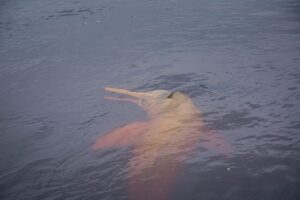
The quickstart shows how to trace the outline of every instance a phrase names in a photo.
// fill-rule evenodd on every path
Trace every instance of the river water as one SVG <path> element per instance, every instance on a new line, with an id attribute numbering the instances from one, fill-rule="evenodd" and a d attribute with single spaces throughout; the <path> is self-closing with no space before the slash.
<path id="1" fill-rule="evenodd" d="M 229 156 L 225 157 L 216 152 L 203 148 L 200 141 L 193 155 L 184 161 L 184 166 L 177 176 L 168 199 L 212 200 L 216 199 L 229 200 L 300 200 L 300 7 L 300 0 L 184 0 L 88 0 L 51 0 L 1 0 L 0 6 L 0 199 L 11 200 L 49 200 L 72 199 L 100 200 L 130 199 L 127 188 L 128 181 L 127 164 L 132 155 L 130 149 L 122 148 L 93 151 L 91 147 L 96 139 L 115 128 L 146 118 L 145 113 L 135 105 L 108 101 L 103 98 L 106 94 L 102 87 L 110 86 L 147 91 L 157 89 L 165 89 L 184 92 L 190 96 L 203 115 L 203 119 L 207 127 L 222 135 L 233 149 Z"/>

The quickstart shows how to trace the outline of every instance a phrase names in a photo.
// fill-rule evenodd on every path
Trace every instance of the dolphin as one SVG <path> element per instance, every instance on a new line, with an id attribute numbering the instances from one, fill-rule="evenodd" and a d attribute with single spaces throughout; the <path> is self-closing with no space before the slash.
<path id="1" fill-rule="evenodd" d="M 96 140 L 92 148 L 95 150 L 106 148 L 111 148 L 125 146 L 131 146 L 133 155 L 128 164 L 129 180 L 129 198 L 135 200 L 148 200 L 146 199 L 166 200 L 171 199 L 171 195 L 177 174 L 182 167 L 185 161 L 191 154 L 201 139 L 205 147 L 212 148 L 218 148 L 222 153 L 227 154 L 230 150 L 230 146 L 224 142 L 222 137 L 212 134 L 208 137 L 201 134 L 205 129 L 200 110 L 194 104 L 188 96 L 180 92 L 173 92 L 165 90 L 157 90 L 146 92 L 136 92 L 124 89 L 105 87 L 104 89 L 109 92 L 119 94 L 128 97 L 106 97 L 106 99 L 131 102 L 137 104 L 147 113 L 148 119 L 145 121 L 137 121 L 113 130 Z"/>

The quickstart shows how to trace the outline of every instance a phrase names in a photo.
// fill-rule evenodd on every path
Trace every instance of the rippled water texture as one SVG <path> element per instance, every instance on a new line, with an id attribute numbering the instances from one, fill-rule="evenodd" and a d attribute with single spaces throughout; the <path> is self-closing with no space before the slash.
<path id="1" fill-rule="evenodd" d="M 131 178 L 129 163 L 134 158 L 132 147 L 108 148 L 95 151 L 90 148 L 98 138 L 117 128 L 133 122 L 147 119 L 146 114 L 136 105 L 124 102 L 109 101 L 103 98 L 107 94 L 102 87 L 111 86 L 141 91 L 163 89 L 173 91 L 181 91 L 189 96 L 202 114 L 206 130 L 213 131 L 231 145 L 232 151 L 226 156 L 203 145 L 202 131 L 191 155 L 184 159 L 172 157 L 174 165 L 180 163 L 181 167 L 175 174 L 167 198 L 171 200 L 242 200 L 300 200 L 300 59 L 300 1 L 294 0 L 139 0 L 64 0 L 26 0 L 1 0 L 0 6 L 0 199 L 11 200 L 54 200 L 73 199 L 100 200 L 131 199 L 129 185 Z M 136 180 L 138 185 L 147 185 L 147 181 L 159 182 L 160 178 L 150 168 L 147 175 Z M 160 190 L 152 185 L 144 189 L 148 192 Z"/>

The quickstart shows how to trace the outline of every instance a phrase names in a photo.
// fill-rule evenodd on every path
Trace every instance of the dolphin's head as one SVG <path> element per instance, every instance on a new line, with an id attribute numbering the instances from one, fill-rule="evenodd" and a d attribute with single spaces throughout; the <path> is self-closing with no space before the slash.
<path id="1" fill-rule="evenodd" d="M 178 114 L 182 114 L 182 112 L 189 112 L 196 108 L 194 107 L 192 102 L 188 96 L 180 92 L 173 92 L 165 90 L 155 90 L 147 92 L 135 92 L 128 90 L 114 88 L 106 87 L 105 90 L 114 93 L 126 95 L 133 98 L 133 99 L 137 100 L 138 104 L 151 116 L 156 115 L 167 113 L 175 113 L 176 111 L 181 112 Z M 184 109 L 181 107 L 185 106 L 185 108 Z M 121 97 L 120 100 L 122 100 Z"/>

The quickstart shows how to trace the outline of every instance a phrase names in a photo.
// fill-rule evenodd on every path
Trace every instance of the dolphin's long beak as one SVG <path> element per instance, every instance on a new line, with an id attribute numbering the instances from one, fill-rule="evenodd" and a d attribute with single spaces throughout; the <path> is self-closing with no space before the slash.
<path id="1" fill-rule="evenodd" d="M 146 95 L 146 93 L 140 92 L 133 92 L 129 90 L 116 88 L 108 87 L 103 88 L 107 91 L 114 93 L 127 95 L 131 97 L 134 97 L 139 99 L 145 97 Z"/>

